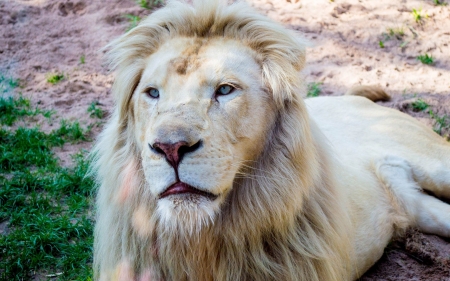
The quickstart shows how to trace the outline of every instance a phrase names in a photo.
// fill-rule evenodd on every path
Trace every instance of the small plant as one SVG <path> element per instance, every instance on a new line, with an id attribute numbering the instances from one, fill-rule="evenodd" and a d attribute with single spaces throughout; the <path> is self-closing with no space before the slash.
<path id="1" fill-rule="evenodd" d="M 428 65 L 432 65 L 434 62 L 434 60 L 432 56 L 427 54 L 423 55 L 419 55 L 417 58 L 418 60 L 424 64 Z"/>
<path id="2" fill-rule="evenodd" d="M 415 101 L 411 104 L 413 108 L 414 111 L 423 111 L 429 107 L 429 105 L 423 100 L 419 98 L 419 99 Z"/>
<path id="3" fill-rule="evenodd" d="M 62 137 L 66 140 L 73 142 L 83 141 L 87 141 L 88 139 L 86 135 L 87 135 L 87 131 L 83 129 L 77 121 L 71 123 L 65 120 L 62 120 L 60 126 L 61 127 L 52 133 L 57 137 Z"/>
<path id="4" fill-rule="evenodd" d="M 0 75 L 0 94 L 3 93 L 5 93 L 15 88 L 19 87 L 19 85 L 20 83 L 18 79 L 8 78 L 2 75 Z"/>
<path id="5" fill-rule="evenodd" d="M 435 122 L 433 130 L 440 135 L 442 135 L 443 131 L 443 129 L 450 129 L 450 120 L 449 116 L 445 115 L 443 116 L 439 116 L 434 112 L 431 110 L 429 110 L 429 114 L 431 118 L 435 120 Z"/>
<path id="6" fill-rule="evenodd" d="M 47 78 L 47 82 L 48 82 L 54 85 L 62 81 L 63 80 L 65 79 L 64 74 L 60 73 L 55 73 L 57 74 L 52 74 Z"/>
<path id="7" fill-rule="evenodd" d="M 419 9 L 412 9 L 412 12 L 411 12 L 416 23 L 418 23 L 422 21 L 424 16 L 422 14 L 422 10 L 421 8 Z"/>
<path id="8" fill-rule="evenodd" d="M 379 44 L 380 48 L 384 48 L 385 46 L 384 47 L 384 43 L 381 39 L 379 42 Z"/>
<path id="9" fill-rule="evenodd" d="M 83 55 L 85 54 L 81 55 L 80 60 L 80 64 L 85 64 L 85 55 Z"/>
<path id="10" fill-rule="evenodd" d="M 136 1 L 139 6 L 146 9 L 150 9 L 156 6 L 164 4 L 164 1 L 162 0 L 138 0 Z"/>
<path id="11" fill-rule="evenodd" d="M 322 83 L 312 82 L 313 83 L 309 83 L 308 86 L 307 97 L 318 97 L 321 92 L 321 88 L 319 87 L 323 84 Z"/>
<path id="12" fill-rule="evenodd" d="M 434 0 L 434 4 L 438 6 L 440 5 L 441 6 L 445 6 L 448 4 L 446 2 L 438 0 Z"/>
<path id="13" fill-rule="evenodd" d="M 100 119 L 103 118 L 104 114 L 103 110 L 101 108 L 97 107 L 100 104 L 97 102 L 92 102 L 89 106 L 87 110 L 90 115 L 90 117 L 96 117 Z"/>
<path id="14" fill-rule="evenodd" d="M 397 27 L 399 28 L 389 28 L 388 31 L 389 36 L 394 37 L 399 40 L 401 40 L 404 35 L 405 37 L 405 33 L 403 28 L 401 27 Z"/>
<path id="15" fill-rule="evenodd" d="M 138 25 L 141 19 L 140 17 L 135 15 L 130 14 L 126 14 L 128 15 L 123 16 L 128 19 L 129 23 L 129 26 L 128 26 L 126 31 L 129 31 L 134 28 Z"/>

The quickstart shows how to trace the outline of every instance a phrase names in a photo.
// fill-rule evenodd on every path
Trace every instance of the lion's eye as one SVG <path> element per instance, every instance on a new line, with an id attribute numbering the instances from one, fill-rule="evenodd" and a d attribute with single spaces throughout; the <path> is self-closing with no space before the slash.
<path id="1" fill-rule="evenodd" d="M 154 88 L 149 88 L 145 90 L 145 93 L 149 96 L 156 99 L 159 98 L 159 90 Z"/>
<path id="2" fill-rule="evenodd" d="M 221 85 L 216 91 L 216 95 L 227 95 L 231 93 L 235 90 L 235 88 L 229 85 Z"/>

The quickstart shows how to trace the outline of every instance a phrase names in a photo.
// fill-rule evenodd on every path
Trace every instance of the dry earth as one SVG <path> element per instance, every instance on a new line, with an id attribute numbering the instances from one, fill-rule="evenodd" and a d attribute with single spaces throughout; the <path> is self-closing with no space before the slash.
<path id="1" fill-rule="evenodd" d="M 263 13 L 297 31 L 311 42 L 307 52 L 306 81 L 320 83 L 321 95 L 341 95 L 355 84 L 375 84 L 383 86 L 393 99 L 381 105 L 396 108 L 412 115 L 431 127 L 439 128 L 435 117 L 450 115 L 450 12 L 448 6 L 436 6 L 433 1 L 379 0 L 375 1 L 365 0 L 251 0 L 250 3 Z M 98 102 L 103 110 L 110 111 L 113 104 L 109 90 L 113 79 L 102 63 L 102 47 L 113 38 L 125 32 L 129 24 L 126 14 L 142 16 L 149 14 L 149 10 L 142 9 L 132 0 L 72 0 L 0 0 L 0 75 L 21 79 L 21 92 L 42 108 L 57 110 L 52 122 L 57 124 L 60 119 L 77 120 L 86 126 L 95 122 L 86 111 L 91 102 Z M 406 238 L 391 244 L 383 257 L 361 280 L 413 280 L 450 281 L 450 241 L 434 236 L 412 231 L 406 234 Z M 429 104 L 435 118 L 430 118 L 428 110 L 416 112 L 411 104 L 419 98 Z M 53 73 L 62 73 L 66 78 L 56 85 L 48 83 L 47 78 Z M 79 150 L 80 146 L 66 146 L 59 153 L 65 162 L 68 154 Z M 415 57 L 425 54 L 431 55 L 435 62 L 430 66 L 422 64 Z M 411 14 L 412 9 L 422 9 L 423 20 L 416 22 Z M 52 129 L 45 122 L 41 122 L 44 129 Z M 448 128 L 443 128 L 441 135 L 448 135 Z M 101 124 L 97 124 L 94 135 L 100 130 Z"/>

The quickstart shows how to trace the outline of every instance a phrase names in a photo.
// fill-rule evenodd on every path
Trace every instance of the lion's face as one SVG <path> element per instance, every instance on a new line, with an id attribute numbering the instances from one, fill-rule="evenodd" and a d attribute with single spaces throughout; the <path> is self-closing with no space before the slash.
<path id="1" fill-rule="evenodd" d="M 270 95 L 263 84 L 261 69 L 254 51 L 237 41 L 221 38 L 206 39 L 179 38 L 168 41 L 147 59 L 145 68 L 131 101 L 131 111 L 134 118 L 135 134 L 136 141 L 141 152 L 142 164 L 148 188 L 157 201 L 157 213 L 161 220 L 166 223 L 181 222 L 196 227 L 213 220 L 225 198 L 233 187 L 233 183 L 240 169 L 256 161 L 265 144 L 266 135 L 274 122 L 275 117 Z"/>

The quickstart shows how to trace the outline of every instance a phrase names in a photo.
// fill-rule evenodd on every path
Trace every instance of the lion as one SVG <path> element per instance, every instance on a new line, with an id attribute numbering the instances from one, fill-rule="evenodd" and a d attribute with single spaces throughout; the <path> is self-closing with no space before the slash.
<path id="1" fill-rule="evenodd" d="M 172 1 L 143 21 L 136 27 L 107 45 L 109 62 L 116 75 L 113 90 L 115 109 L 94 150 L 98 190 L 96 205 L 97 214 L 94 248 L 94 274 L 96 280 L 281 280 L 336 281 L 357 279 L 379 259 L 388 243 L 410 227 L 446 237 L 450 237 L 450 206 L 437 198 L 450 198 L 450 145 L 434 132 L 406 114 L 376 104 L 367 98 L 373 90 L 358 89 L 358 95 L 303 99 L 305 87 L 300 72 L 305 62 L 305 42 L 292 31 L 256 12 L 246 4 L 214 0 L 199 0 L 192 3 Z"/>

